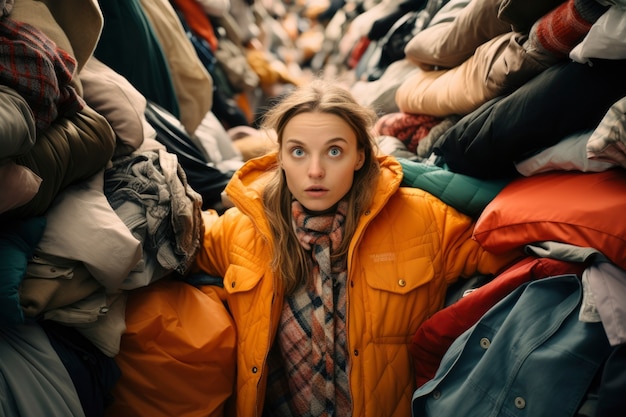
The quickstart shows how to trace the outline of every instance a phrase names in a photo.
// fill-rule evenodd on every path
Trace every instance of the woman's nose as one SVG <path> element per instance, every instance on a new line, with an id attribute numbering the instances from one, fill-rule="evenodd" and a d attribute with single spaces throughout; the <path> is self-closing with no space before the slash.
<path id="1" fill-rule="evenodd" d="M 310 177 L 315 178 L 320 178 L 324 176 L 324 169 L 321 162 L 319 158 L 313 157 L 310 161 L 308 173 Z"/>

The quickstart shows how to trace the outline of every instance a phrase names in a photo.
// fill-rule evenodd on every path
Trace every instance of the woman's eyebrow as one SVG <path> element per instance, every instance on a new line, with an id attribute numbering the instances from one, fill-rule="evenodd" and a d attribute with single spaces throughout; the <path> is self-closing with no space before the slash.
<path id="1" fill-rule="evenodd" d="M 341 137 L 337 137 L 329 139 L 326 143 L 329 144 L 337 142 L 341 142 L 348 143 L 348 142 L 345 138 Z"/>
<path id="2" fill-rule="evenodd" d="M 329 139 L 324 143 L 328 145 L 329 144 L 333 144 L 337 142 L 339 142 L 348 143 L 348 142 L 345 138 L 341 137 L 336 137 Z M 284 138 L 284 143 L 289 143 L 305 145 L 307 144 L 307 142 L 299 139 L 293 138 L 286 138 L 285 140 Z"/>

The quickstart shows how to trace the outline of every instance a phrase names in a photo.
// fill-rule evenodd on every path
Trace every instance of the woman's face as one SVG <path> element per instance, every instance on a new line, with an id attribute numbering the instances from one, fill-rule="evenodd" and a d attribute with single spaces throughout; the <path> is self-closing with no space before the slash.
<path id="1" fill-rule="evenodd" d="M 364 151 L 358 149 L 356 134 L 342 118 L 333 114 L 312 112 L 295 115 L 285 126 L 280 154 L 281 165 L 285 173 L 287 185 L 294 198 L 310 211 L 323 211 L 332 207 L 345 196 L 352 186 L 355 171 L 361 168 L 364 162 Z"/>

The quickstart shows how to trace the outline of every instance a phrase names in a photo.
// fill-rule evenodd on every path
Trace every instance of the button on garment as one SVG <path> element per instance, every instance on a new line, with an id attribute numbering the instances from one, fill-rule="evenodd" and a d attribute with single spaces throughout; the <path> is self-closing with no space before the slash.
<path id="1" fill-rule="evenodd" d="M 480 346 L 484 349 L 490 348 L 489 347 L 491 343 L 489 339 L 485 337 L 484 337 L 480 339 Z"/>

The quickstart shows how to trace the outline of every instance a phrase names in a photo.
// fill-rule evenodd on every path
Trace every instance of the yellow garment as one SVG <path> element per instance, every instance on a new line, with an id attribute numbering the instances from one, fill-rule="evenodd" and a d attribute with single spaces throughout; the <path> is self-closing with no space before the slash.
<path id="1" fill-rule="evenodd" d="M 347 316 L 348 344 L 350 353 L 349 376 L 354 416 L 411 417 L 411 397 L 415 388 L 415 379 L 409 351 L 410 340 L 422 322 L 442 307 L 447 286 L 462 275 L 468 276 L 475 272 L 495 273 L 510 262 L 511 256 L 496 257 L 484 251 L 471 237 L 473 225 L 472 220 L 421 189 L 400 187 L 402 173 L 400 164 L 393 157 L 381 156 L 382 171 L 372 206 L 362 215 L 349 254 Z M 219 217 L 213 212 L 205 212 L 205 245 L 197 259 L 197 266 L 210 274 L 224 277 L 224 296 L 237 327 L 237 350 L 236 415 L 242 417 L 261 415 L 265 393 L 267 372 L 266 357 L 276 332 L 282 308 L 283 288 L 273 275 L 270 265 L 272 247 L 269 227 L 263 213 L 261 194 L 266 174 L 276 163 L 276 152 L 248 161 L 234 176 L 225 191 L 235 206 Z"/>
<path id="2" fill-rule="evenodd" d="M 246 56 L 248 63 L 254 72 L 258 75 L 261 86 L 270 86 L 277 83 L 281 83 L 292 84 L 296 86 L 300 85 L 300 81 L 290 74 L 285 64 L 275 58 L 265 51 L 257 49 L 247 49 Z"/>

